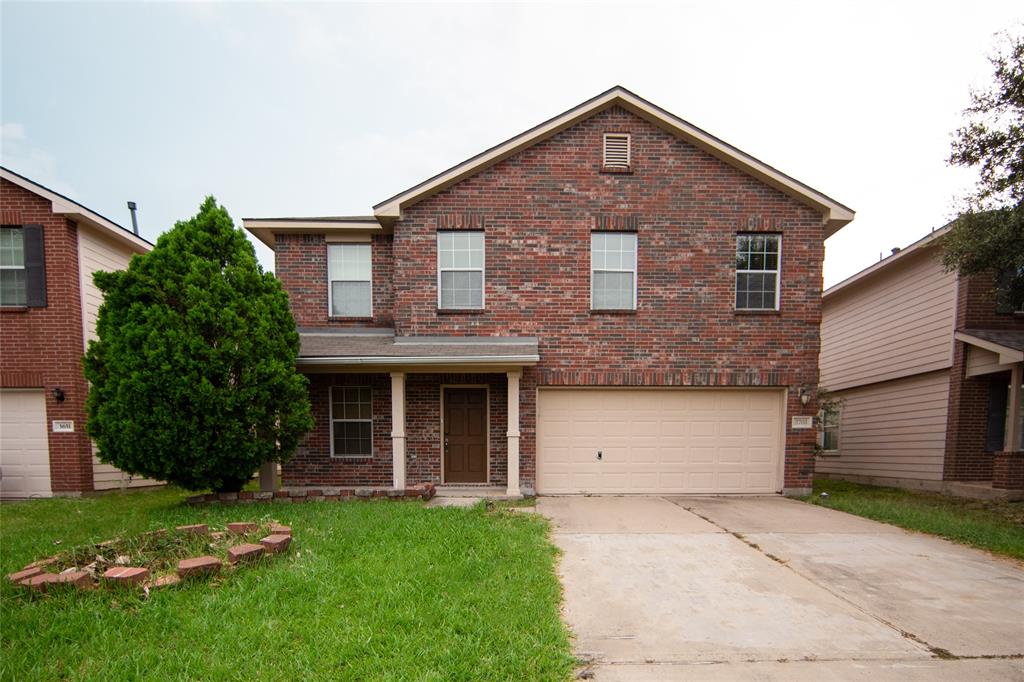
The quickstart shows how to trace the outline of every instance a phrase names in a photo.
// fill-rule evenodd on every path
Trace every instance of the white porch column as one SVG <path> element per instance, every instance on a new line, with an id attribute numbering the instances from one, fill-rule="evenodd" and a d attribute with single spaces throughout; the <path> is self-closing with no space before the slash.
<path id="1" fill-rule="evenodd" d="M 1011 370 L 1011 374 L 1008 407 L 1008 422 L 1006 431 L 1007 441 L 1004 445 L 1004 451 L 1021 451 L 1021 436 L 1018 431 L 1021 400 L 1022 367 L 1024 369 L 1024 363 L 1016 363 Z"/>
<path id="2" fill-rule="evenodd" d="M 403 490 L 406 486 L 406 465 L 405 448 L 406 444 L 405 423 L 405 383 L 406 375 L 402 373 L 391 373 L 392 423 L 393 477 L 393 486 Z"/>
<path id="3" fill-rule="evenodd" d="M 519 412 L 520 394 L 519 390 L 521 374 L 521 370 L 507 371 L 507 453 L 508 457 L 507 466 L 508 481 L 506 496 L 513 498 L 521 497 L 520 483 L 519 458 L 520 423 Z"/>

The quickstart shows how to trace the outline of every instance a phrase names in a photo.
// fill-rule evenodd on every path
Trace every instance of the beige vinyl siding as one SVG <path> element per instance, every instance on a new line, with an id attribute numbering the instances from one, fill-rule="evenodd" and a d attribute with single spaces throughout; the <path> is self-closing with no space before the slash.
<path id="1" fill-rule="evenodd" d="M 1012 371 L 1013 364 L 1000 364 L 999 357 L 997 353 L 975 346 L 968 346 L 967 351 L 967 357 L 966 376 L 971 377 L 1007 371 Z"/>
<path id="2" fill-rule="evenodd" d="M 943 467 L 949 383 L 949 370 L 942 370 L 838 392 L 834 395 L 841 403 L 838 455 L 820 455 L 816 462 L 816 473 L 825 476 L 831 475 L 941 481 Z"/>
<path id="3" fill-rule="evenodd" d="M 98 271 L 113 271 L 125 269 L 134 251 L 123 244 L 108 237 L 98 230 L 84 225 L 79 225 L 79 251 L 83 323 L 83 340 L 86 347 L 89 341 L 97 338 L 95 330 L 98 310 L 103 300 L 102 292 L 93 283 L 93 274 Z M 101 463 L 93 454 L 93 471 L 94 487 L 98 490 L 159 485 L 158 481 L 141 478 L 133 478 L 112 465 Z"/>
<path id="4" fill-rule="evenodd" d="M 81 286 L 83 309 L 83 332 L 84 342 L 87 348 L 88 341 L 96 338 L 95 330 L 98 310 L 103 300 L 102 292 L 93 284 L 93 274 L 98 271 L 113 271 L 126 269 L 133 251 L 127 247 L 103 235 L 97 230 L 84 226 L 79 227 L 79 247 Z"/>
<path id="5" fill-rule="evenodd" d="M 901 262 L 901 267 L 881 272 L 864 281 L 824 298 L 822 316 L 820 366 L 822 386 L 832 391 L 947 368 L 952 364 L 953 335 L 955 320 L 956 280 L 954 273 L 946 273 L 937 259 L 937 250 L 931 247 Z"/>

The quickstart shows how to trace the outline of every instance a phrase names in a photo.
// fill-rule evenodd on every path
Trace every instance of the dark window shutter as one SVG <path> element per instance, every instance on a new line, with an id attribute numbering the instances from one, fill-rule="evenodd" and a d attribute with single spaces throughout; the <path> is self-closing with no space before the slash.
<path id="1" fill-rule="evenodd" d="M 1008 391 L 1008 383 L 1004 377 L 993 377 L 990 383 L 989 390 L 986 438 L 986 451 L 994 452 L 1003 450 Z"/>
<path id="2" fill-rule="evenodd" d="M 46 279 L 43 234 L 43 229 L 41 225 L 23 225 L 24 258 L 26 277 L 26 306 L 31 307 L 47 307 Z"/>

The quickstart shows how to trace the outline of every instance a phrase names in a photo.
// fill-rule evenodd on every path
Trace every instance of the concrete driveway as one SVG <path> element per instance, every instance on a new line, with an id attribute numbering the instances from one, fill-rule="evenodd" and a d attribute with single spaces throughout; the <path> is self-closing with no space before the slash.
<path id="1" fill-rule="evenodd" d="M 598 680 L 871 680 L 1024 680 L 1024 571 L 1018 563 L 996 559 L 986 553 L 828 509 L 778 497 L 701 498 L 623 497 L 546 497 L 538 499 L 538 510 L 553 521 L 555 542 L 563 552 L 559 570 L 565 593 L 564 618 L 574 633 L 577 655 L 590 662 L 588 673 Z"/>

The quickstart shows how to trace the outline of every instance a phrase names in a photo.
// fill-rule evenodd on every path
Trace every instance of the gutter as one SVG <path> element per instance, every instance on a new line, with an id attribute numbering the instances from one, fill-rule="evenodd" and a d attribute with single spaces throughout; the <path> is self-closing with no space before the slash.
<path id="1" fill-rule="evenodd" d="M 540 361 L 539 355 L 516 355 L 496 356 L 490 355 L 466 356 L 417 357 L 383 356 L 351 356 L 329 357 L 299 357 L 296 361 L 296 365 L 392 365 L 415 364 L 425 365 L 478 364 L 534 364 Z"/>

